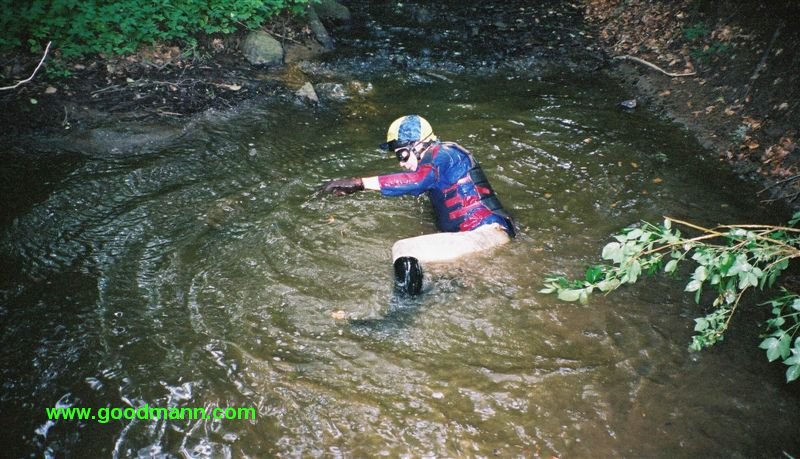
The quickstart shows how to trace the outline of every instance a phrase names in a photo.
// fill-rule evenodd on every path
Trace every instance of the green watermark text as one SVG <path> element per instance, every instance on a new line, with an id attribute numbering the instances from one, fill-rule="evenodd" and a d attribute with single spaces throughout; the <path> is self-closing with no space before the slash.
<path id="1" fill-rule="evenodd" d="M 130 407 L 106 407 L 97 409 L 82 407 L 49 407 L 45 409 L 48 420 L 82 420 L 95 421 L 102 424 L 115 420 L 244 420 L 256 419 L 256 408 L 213 407 L 203 408 L 191 408 L 183 407 L 163 408 L 151 407 L 146 404 L 138 408 Z"/>

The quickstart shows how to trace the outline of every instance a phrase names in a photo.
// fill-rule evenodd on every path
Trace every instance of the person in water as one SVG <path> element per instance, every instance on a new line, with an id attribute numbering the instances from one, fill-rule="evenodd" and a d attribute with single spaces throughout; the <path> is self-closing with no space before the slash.
<path id="1" fill-rule="evenodd" d="M 323 185 L 323 191 L 337 195 L 345 195 L 364 190 L 380 191 L 383 196 L 419 195 L 427 192 L 435 211 L 437 228 L 443 233 L 425 235 L 396 241 L 392 249 L 396 289 L 403 293 L 416 296 L 421 290 L 423 275 L 421 264 L 445 262 L 507 243 L 516 235 L 514 223 L 499 201 L 481 168 L 471 153 L 463 147 L 455 143 L 439 141 L 428 122 L 419 115 L 408 115 L 397 119 L 390 126 L 387 133 L 387 141 L 379 146 L 386 151 L 393 151 L 401 166 L 408 171 L 377 176 L 350 178 L 330 181 Z"/>

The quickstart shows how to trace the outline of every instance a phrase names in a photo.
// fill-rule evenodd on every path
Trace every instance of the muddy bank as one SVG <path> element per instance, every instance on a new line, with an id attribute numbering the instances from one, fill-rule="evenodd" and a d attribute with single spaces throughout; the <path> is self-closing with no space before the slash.
<path id="1" fill-rule="evenodd" d="M 500 4 L 444 2 L 433 5 L 412 3 L 375 5 L 362 2 L 343 2 L 353 14 L 347 19 L 325 17 L 322 21 L 326 31 L 323 35 L 304 22 L 282 18 L 264 28 L 280 40 L 285 49 L 284 65 L 272 66 L 252 65 L 240 50 L 244 34 L 207 42 L 203 52 L 190 56 L 175 46 L 160 45 L 144 49 L 136 55 L 111 59 L 92 59 L 67 64 L 69 75 L 57 78 L 42 72 L 33 81 L 11 91 L 0 92 L 0 121 L 5 127 L 1 140 L 13 148 L 33 140 L 41 150 L 69 143 L 68 151 L 96 152 L 106 148 L 123 153 L 173 139 L 203 113 L 240 110 L 247 101 L 268 99 L 308 105 L 310 109 L 326 109 L 326 102 L 346 100 L 352 81 L 367 80 L 370 75 L 405 72 L 413 79 L 446 79 L 448 74 L 487 74 L 502 71 L 524 72 L 540 76 L 592 70 L 603 66 L 600 49 L 584 30 L 580 6 L 554 1 L 531 7 L 520 1 Z M 5 56 L 2 65 L 8 81 L 21 80 L 34 67 L 40 56 Z M 49 63 L 61 65 L 56 52 Z M 313 82 L 313 92 L 302 88 Z M 359 85 L 355 92 L 362 93 L 365 85 Z"/>
<path id="2" fill-rule="evenodd" d="M 800 62 L 797 46 L 800 36 L 796 28 L 788 26 L 786 19 L 800 14 L 800 5 L 790 1 L 764 2 L 746 2 L 687 0 L 666 4 L 641 0 L 626 2 L 610 0 L 586 1 L 585 14 L 609 58 L 608 73 L 628 88 L 639 104 L 681 124 L 693 133 L 710 154 L 734 166 L 743 179 L 757 181 L 762 189 L 760 196 L 764 201 L 779 200 L 799 209 L 798 165 L 800 157 L 797 139 L 800 122 L 800 82 L 797 72 Z M 634 56 L 646 62 L 615 59 L 622 56 Z"/>

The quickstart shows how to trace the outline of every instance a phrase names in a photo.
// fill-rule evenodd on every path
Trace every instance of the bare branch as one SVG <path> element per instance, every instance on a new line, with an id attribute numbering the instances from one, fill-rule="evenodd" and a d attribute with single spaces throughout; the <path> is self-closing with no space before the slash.
<path id="1" fill-rule="evenodd" d="M 612 59 L 619 60 L 631 60 L 638 63 L 642 64 L 656 70 L 670 77 L 681 77 L 692 76 L 696 74 L 696 72 L 689 72 L 680 74 L 672 73 L 666 71 L 658 66 L 638 57 L 627 55 L 620 56 L 616 56 Z"/>
<path id="2" fill-rule="evenodd" d="M 47 45 L 43 55 L 39 63 L 29 78 L 21 81 L 12 86 L 0 87 L 0 90 L 9 90 L 14 89 L 25 83 L 30 82 L 38 71 L 44 62 L 46 58 L 50 48 L 52 41 L 50 41 Z"/>
<path id="3" fill-rule="evenodd" d="M 760 194 L 776 186 L 779 186 L 785 184 L 785 183 L 794 181 L 800 179 L 800 175 L 794 175 L 785 179 L 779 180 L 772 184 L 757 192 L 757 194 Z"/>
<path id="4" fill-rule="evenodd" d="M 776 28 L 767 47 L 746 86 L 745 94 L 741 98 L 746 100 L 749 95 L 754 83 L 759 77 L 764 68 L 766 68 L 766 63 L 770 53 L 783 28 L 786 23 L 781 22 Z"/>

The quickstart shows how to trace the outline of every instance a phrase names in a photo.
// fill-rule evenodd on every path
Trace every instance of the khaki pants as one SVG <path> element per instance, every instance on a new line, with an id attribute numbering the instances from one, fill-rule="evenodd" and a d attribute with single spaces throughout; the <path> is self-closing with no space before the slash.
<path id="1" fill-rule="evenodd" d="M 421 264 L 432 263 L 448 262 L 463 256 L 487 250 L 504 244 L 510 241 L 510 237 L 498 223 L 481 226 L 472 231 L 462 232 L 445 232 L 425 235 L 399 240 L 392 247 L 392 261 L 402 257 L 415 257 Z"/>

